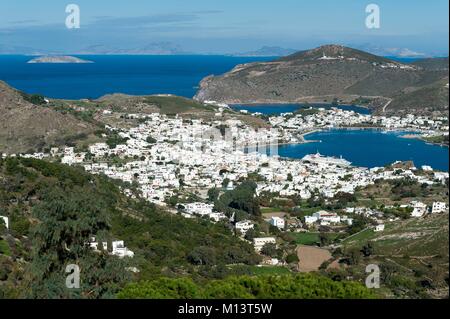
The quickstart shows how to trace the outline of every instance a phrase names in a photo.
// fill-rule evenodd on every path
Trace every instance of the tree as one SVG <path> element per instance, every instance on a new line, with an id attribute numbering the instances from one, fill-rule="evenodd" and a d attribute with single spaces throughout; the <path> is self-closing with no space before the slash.
<path id="1" fill-rule="evenodd" d="M 54 187 L 33 210 L 33 216 L 41 221 L 33 230 L 33 255 L 30 267 L 31 279 L 30 277 L 31 294 L 32 298 L 98 298 L 102 296 L 110 296 L 118 290 L 124 281 L 129 280 L 125 271 L 125 263 L 115 257 L 96 253 L 87 245 L 91 236 L 105 233 L 109 228 L 109 224 L 106 210 L 107 204 L 91 193 L 77 187 L 73 188 L 69 193 L 57 187 Z M 76 290 L 65 289 L 65 267 L 69 264 L 75 264 L 84 270 L 80 289 Z"/>
<path id="2" fill-rule="evenodd" d="M 256 190 L 257 186 L 255 182 L 251 181 L 245 181 L 237 186 L 234 190 L 226 192 L 225 194 L 221 196 L 220 201 L 227 207 L 234 209 L 243 211 L 251 215 L 257 216 L 261 216 L 259 200 L 256 196 Z"/>
<path id="3" fill-rule="evenodd" d="M 299 261 L 298 255 L 294 253 L 290 254 L 286 257 L 286 262 L 289 264 L 298 263 Z"/>
<path id="4" fill-rule="evenodd" d="M 331 241 L 330 236 L 328 234 L 324 233 L 320 233 L 319 238 L 320 246 L 323 247 L 330 245 Z"/>
<path id="5" fill-rule="evenodd" d="M 353 249 L 349 251 L 348 256 L 348 263 L 351 265 L 355 265 L 359 264 L 361 258 L 360 251 L 357 249 Z"/>
<path id="6" fill-rule="evenodd" d="M 353 194 L 348 193 L 344 192 L 338 192 L 335 196 L 334 198 L 341 207 L 345 207 L 346 206 L 350 203 L 352 202 L 356 202 L 357 200 L 356 196 Z"/>
<path id="7" fill-rule="evenodd" d="M 188 260 L 193 264 L 198 265 L 215 265 L 216 263 L 216 255 L 215 251 L 211 248 L 202 246 L 203 247 L 198 247 L 194 248 L 188 256 Z"/>
<path id="8" fill-rule="evenodd" d="M 23 98 L 27 101 L 33 104 L 38 105 L 42 105 L 47 104 L 45 97 L 39 94 L 30 94 L 22 93 Z"/>
<path id="9" fill-rule="evenodd" d="M 149 136 L 146 138 L 146 142 L 150 144 L 154 144 L 158 141 L 156 139 L 151 136 Z"/>
<path id="10" fill-rule="evenodd" d="M 191 279 L 183 278 L 161 278 L 151 281 L 147 281 L 130 284 L 117 295 L 120 299 L 235 299 L 348 299 L 363 299 L 372 298 L 376 296 L 374 291 L 357 282 L 341 281 L 334 281 L 329 278 L 315 274 L 297 274 L 295 275 L 267 276 L 248 276 L 230 277 L 220 280 L 207 281 L 206 283 L 196 284 Z"/>
<path id="11" fill-rule="evenodd" d="M 245 239 L 249 241 L 253 241 L 253 239 L 257 237 L 258 234 L 257 233 L 254 229 L 249 229 L 246 233 L 244 237 Z"/>
<path id="12" fill-rule="evenodd" d="M 208 190 L 208 199 L 210 202 L 214 202 L 218 199 L 220 192 L 221 191 L 217 188 L 212 188 Z"/>
<path id="13" fill-rule="evenodd" d="M 227 178 L 225 178 L 222 182 L 222 186 L 223 188 L 227 188 L 230 182 L 231 181 Z"/>
<path id="14" fill-rule="evenodd" d="M 271 257 L 275 257 L 277 254 L 277 249 L 276 244 L 271 243 L 266 243 L 263 247 L 262 246 L 261 253 L 267 256 Z"/>
<path id="15" fill-rule="evenodd" d="M 367 227 L 370 222 L 370 221 L 367 217 L 359 215 L 355 216 L 354 220 L 348 231 L 350 235 L 357 233 L 363 230 Z"/>
<path id="16" fill-rule="evenodd" d="M 361 252 L 363 253 L 364 257 L 370 257 L 374 252 L 374 247 L 372 243 L 370 242 L 368 243 L 362 247 Z"/>

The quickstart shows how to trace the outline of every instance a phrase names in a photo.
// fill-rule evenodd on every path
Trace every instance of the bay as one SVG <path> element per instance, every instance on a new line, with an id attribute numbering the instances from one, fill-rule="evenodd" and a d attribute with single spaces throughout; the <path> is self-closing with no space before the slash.
<path id="1" fill-rule="evenodd" d="M 283 157 L 299 159 L 308 154 L 320 153 L 327 156 L 342 157 L 356 166 L 366 167 L 370 168 L 377 167 L 382 167 L 397 161 L 413 161 L 415 165 L 419 168 L 423 165 L 428 165 L 437 170 L 445 171 L 449 171 L 449 151 L 448 147 L 433 145 L 420 140 L 401 138 L 402 135 L 408 134 L 408 132 L 384 132 L 380 130 L 370 129 L 365 130 L 361 129 L 356 130 L 338 129 L 317 132 L 306 135 L 305 139 L 311 141 L 321 141 L 302 144 L 297 144 L 281 145 L 278 150 L 278 154 Z"/>

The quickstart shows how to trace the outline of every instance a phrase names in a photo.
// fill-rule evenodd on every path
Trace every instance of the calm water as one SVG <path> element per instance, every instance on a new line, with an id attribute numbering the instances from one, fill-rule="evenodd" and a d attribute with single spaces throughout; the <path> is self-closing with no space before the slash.
<path id="1" fill-rule="evenodd" d="M 449 151 L 447 147 L 442 147 L 428 144 L 419 140 L 399 138 L 406 133 L 394 132 L 390 132 L 384 133 L 378 130 L 330 130 L 310 134 L 306 136 L 306 140 L 321 141 L 307 144 L 289 145 L 280 146 L 279 151 L 279 155 L 283 157 L 296 158 L 302 158 L 306 155 L 315 153 L 318 151 L 323 155 L 340 157 L 340 156 L 352 162 L 353 165 L 371 168 L 393 163 L 398 160 L 407 161 L 413 161 L 417 167 L 424 165 L 429 165 L 435 169 L 445 171 L 449 171 Z"/>
<path id="2" fill-rule="evenodd" d="M 333 106 L 330 104 L 323 104 L 318 103 L 314 104 L 307 104 L 309 105 L 301 104 L 263 104 L 241 105 L 233 105 L 232 108 L 238 111 L 245 110 L 251 113 L 261 113 L 267 115 L 278 115 L 282 113 L 288 113 L 296 111 L 300 109 L 311 108 L 309 107 L 330 109 Z M 338 108 L 345 110 L 354 111 L 361 114 L 370 114 L 370 111 L 366 108 L 350 105 L 339 105 Z"/>
<path id="3" fill-rule="evenodd" d="M 83 59 L 94 61 L 94 64 L 26 64 L 33 57 L 21 56 L 0 56 L 0 79 L 20 90 L 30 93 L 41 94 L 53 98 L 77 99 L 86 98 L 97 98 L 103 95 L 113 93 L 123 93 L 135 95 L 162 94 L 173 94 L 188 97 L 193 97 L 197 91 L 199 82 L 206 76 L 213 74 L 218 75 L 229 71 L 238 64 L 257 61 L 270 60 L 272 58 L 260 58 L 213 56 L 78 56 Z"/>

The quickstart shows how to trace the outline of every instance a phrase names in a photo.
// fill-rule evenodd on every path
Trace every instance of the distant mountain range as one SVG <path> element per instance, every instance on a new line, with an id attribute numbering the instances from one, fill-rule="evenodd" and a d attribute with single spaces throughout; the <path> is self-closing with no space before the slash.
<path id="1" fill-rule="evenodd" d="M 184 49 L 179 45 L 175 43 L 167 41 L 161 41 L 159 42 L 152 42 L 141 46 L 129 47 L 101 44 L 94 44 L 84 48 L 67 50 L 60 50 L 44 48 L 35 48 L 24 46 L 13 46 L 0 44 L 0 54 L 12 54 L 35 55 L 39 56 L 46 55 L 90 54 L 97 55 L 165 55 L 210 55 L 211 53 L 188 51 Z M 424 58 L 442 56 L 442 54 L 430 52 L 426 53 L 417 51 L 407 48 L 397 48 L 377 46 L 370 44 L 359 44 L 357 45 L 348 45 L 350 47 L 376 55 L 400 58 Z M 290 55 L 300 51 L 292 48 L 285 48 L 278 46 L 264 46 L 256 50 L 250 51 L 237 52 L 229 54 L 223 53 L 224 55 L 242 57 L 281 57 Z M 213 53 L 216 55 L 221 53 Z"/>
<path id="2" fill-rule="evenodd" d="M 231 54 L 232 56 L 249 57 L 276 57 L 287 56 L 292 54 L 298 51 L 299 50 L 292 49 L 288 49 L 280 47 L 274 46 L 265 46 L 257 50 L 245 52 Z"/>
<path id="3" fill-rule="evenodd" d="M 155 43 L 150 43 L 142 47 L 126 48 L 120 48 L 112 46 L 102 45 L 93 45 L 86 48 L 80 51 L 79 54 L 97 54 L 120 55 L 124 54 L 133 55 L 176 55 L 191 54 L 191 53 L 183 50 L 180 46 L 170 42 L 153 42 Z"/>
<path id="4" fill-rule="evenodd" d="M 404 58 L 424 58 L 436 56 L 436 54 L 420 52 L 407 48 L 387 47 L 376 46 L 371 44 L 363 44 L 361 45 L 350 45 L 350 47 L 360 50 L 368 52 L 375 55 L 382 56 L 386 56 Z"/>
<path id="5" fill-rule="evenodd" d="M 59 50 L 43 49 L 39 49 L 22 46 L 4 46 L 0 45 L 0 54 L 14 54 L 35 55 L 39 56 L 46 55 L 68 55 L 66 54 L 99 55 L 179 55 L 194 54 L 196 53 L 184 51 L 180 46 L 170 42 L 153 42 L 140 47 L 120 47 L 109 45 L 98 44 L 89 46 L 85 48 L 77 50 L 67 50 L 71 52 L 64 52 Z"/>
<path id="6" fill-rule="evenodd" d="M 239 65 L 224 75 L 207 77 L 201 83 L 196 99 L 203 101 L 210 100 L 232 104 L 265 103 L 330 102 L 336 99 L 346 103 L 364 104 L 379 113 L 415 113 L 448 112 L 448 58 L 423 60 L 416 63 L 402 63 L 362 51 L 339 45 L 327 45 L 315 49 L 301 52 L 269 62 L 259 62 Z"/>

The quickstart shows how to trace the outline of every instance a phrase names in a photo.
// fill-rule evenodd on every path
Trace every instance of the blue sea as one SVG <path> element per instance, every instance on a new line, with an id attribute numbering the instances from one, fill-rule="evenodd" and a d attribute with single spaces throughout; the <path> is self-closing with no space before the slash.
<path id="1" fill-rule="evenodd" d="M 90 64 L 26 64 L 34 57 L 0 55 L 0 80 L 4 81 L 17 89 L 34 94 L 41 94 L 51 98 L 77 99 L 88 98 L 97 98 L 106 94 L 121 93 L 136 95 L 165 94 L 173 94 L 190 98 L 194 96 L 198 88 L 199 82 L 208 75 L 220 75 L 230 70 L 237 65 L 250 62 L 270 60 L 274 58 L 232 57 L 226 56 L 158 56 L 100 55 L 94 56 L 88 55 L 76 57 L 95 62 Z"/>
<path id="2" fill-rule="evenodd" d="M 267 115 L 278 115 L 283 113 L 287 113 L 294 112 L 300 109 L 304 109 L 312 107 L 315 108 L 320 108 L 329 109 L 333 106 L 330 104 L 312 103 L 310 104 L 263 104 L 241 105 L 237 104 L 232 106 L 233 109 L 238 111 L 245 110 L 251 113 L 259 113 Z M 370 110 L 366 108 L 358 106 L 350 105 L 340 105 L 337 107 L 344 110 L 353 111 L 362 114 L 370 114 Z"/>
<path id="3" fill-rule="evenodd" d="M 373 129 L 360 130 L 335 129 L 311 133 L 304 138 L 310 141 L 321 141 L 304 144 L 284 145 L 279 147 L 278 154 L 283 157 L 294 158 L 302 158 L 308 154 L 312 154 L 319 152 L 323 155 L 329 156 L 342 157 L 350 161 L 357 166 L 372 168 L 385 166 L 398 160 L 403 161 L 413 161 L 416 166 L 428 165 L 438 170 L 449 171 L 449 148 L 429 144 L 420 140 L 400 138 L 409 132 L 385 132 Z"/>
<path id="4" fill-rule="evenodd" d="M 70 99 L 97 98 L 106 94 L 121 93 L 137 95 L 160 94 L 173 94 L 193 98 L 198 88 L 199 83 L 205 76 L 223 74 L 239 64 L 251 62 L 272 60 L 272 58 L 259 58 L 216 56 L 77 56 L 83 59 L 94 61 L 94 64 L 26 64 L 33 57 L 0 55 L 0 79 L 18 89 L 29 93 L 42 94 L 48 97 Z M 323 155 L 342 156 L 356 165 L 367 167 L 383 166 L 398 160 L 413 160 L 417 166 L 429 165 L 437 169 L 448 171 L 449 156 L 447 148 L 427 144 L 422 141 L 398 138 L 399 133 L 390 133 L 384 134 L 375 130 L 352 131 L 338 130 L 310 134 L 307 138 L 311 140 L 321 140 L 321 143 L 282 146 L 279 151 L 281 156 L 301 159 L 304 155 L 320 151 Z M 235 106 L 236 109 L 246 109 L 252 112 L 259 112 L 267 114 L 291 112 L 305 106 L 300 104 L 285 104 L 283 105 L 269 105 Z M 356 111 L 367 115 L 369 110 L 356 106 L 339 106 L 342 108 Z M 330 107 L 322 104 L 315 106 Z"/>

